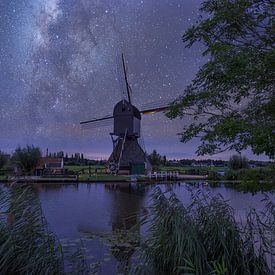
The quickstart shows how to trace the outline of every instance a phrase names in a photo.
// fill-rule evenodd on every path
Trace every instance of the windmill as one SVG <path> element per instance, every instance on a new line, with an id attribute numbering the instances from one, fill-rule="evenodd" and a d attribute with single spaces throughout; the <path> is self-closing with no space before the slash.
<path id="1" fill-rule="evenodd" d="M 113 174 L 143 174 L 151 171 L 151 165 L 144 151 L 138 142 L 141 136 L 141 119 L 142 115 L 151 114 L 163 111 L 168 108 L 168 102 L 162 101 L 152 103 L 145 106 L 140 110 L 132 104 L 131 93 L 131 88 L 128 81 L 125 62 L 123 53 L 122 55 L 123 77 L 125 82 L 127 93 L 127 98 L 124 98 L 115 105 L 113 110 L 113 114 L 102 117 L 80 122 L 82 126 L 88 125 L 91 128 L 99 127 L 108 125 L 111 121 L 113 124 L 113 133 L 110 133 L 113 144 L 113 150 L 107 162 L 107 171 Z"/>

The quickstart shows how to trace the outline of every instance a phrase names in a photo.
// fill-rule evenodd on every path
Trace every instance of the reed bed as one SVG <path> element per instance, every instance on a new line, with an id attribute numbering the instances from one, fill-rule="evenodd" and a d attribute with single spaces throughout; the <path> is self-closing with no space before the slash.
<path id="1" fill-rule="evenodd" d="M 130 230 L 122 230 L 101 237 L 101 241 L 109 243 L 111 253 L 120 263 L 120 267 L 124 269 L 124 274 L 218 274 L 274 274 L 275 268 L 274 264 L 275 206 L 266 196 L 264 210 L 260 212 L 252 209 L 242 223 L 236 221 L 233 210 L 221 196 L 215 196 L 207 195 L 201 192 L 193 193 L 191 203 L 185 207 L 172 191 L 164 192 L 156 188 L 148 211 L 139 217 L 140 222 Z M 7 189 L 1 188 L 0 193 L 0 274 L 92 274 L 98 270 L 99 262 L 95 266 L 87 264 L 81 245 L 74 254 L 60 244 L 57 238 L 50 232 L 42 212 L 38 196 L 31 188 L 13 188 Z M 142 237 L 140 229 L 146 227 L 146 232 Z"/>
<path id="2" fill-rule="evenodd" d="M 39 200 L 35 194 L 28 188 L 15 188 L 11 189 L 0 189 L 0 266 L 1 274 L 61 274 L 63 271 L 63 261 L 62 248 L 53 234 L 49 231 L 40 206 Z"/>
<path id="3" fill-rule="evenodd" d="M 134 271 L 143 274 L 247 274 L 273 274 L 275 268 L 274 261 L 275 205 L 266 197 L 265 202 L 266 208 L 260 213 L 252 209 L 243 223 L 238 223 L 234 216 L 234 211 L 220 195 L 212 197 L 201 192 L 200 191 L 192 195 L 192 201 L 188 206 L 184 206 L 177 198 L 173 192 L 163 193 L 158 187 L 153 196 L 151 219 L 146 223 L 149 223 L 146 240 L 143 244 L 143 250 L 138 268 Z"/>

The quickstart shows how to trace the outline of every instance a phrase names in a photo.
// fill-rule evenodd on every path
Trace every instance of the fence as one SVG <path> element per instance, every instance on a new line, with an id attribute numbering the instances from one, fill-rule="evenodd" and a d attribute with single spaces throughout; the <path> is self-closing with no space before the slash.
<path id="1" fill-rule="evenodd" d="M 150 172 L 148 176 L 150 180 L 154 179 L 156 180 L 160 179 L 161 180 L 165 180 L 178 179 L 179 177 L 179 172 L 177 171 L 170 171 L 166 172 L 162 171 L 163 172 L 157 172 L 151 173 Z"/>

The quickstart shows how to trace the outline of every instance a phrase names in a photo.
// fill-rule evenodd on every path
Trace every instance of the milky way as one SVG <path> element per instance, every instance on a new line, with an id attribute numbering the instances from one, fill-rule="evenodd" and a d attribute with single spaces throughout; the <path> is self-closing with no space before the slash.
<path id="1" fill-rule="evenodd" d="M 141 1 L 125 0 L 3 0 L 0 3 L 0 127 L 0 149 L 11 152 L 17 145 L 33 144 L 38 145 L 44 150 L 48 147 L 51 151 L 60 150 L 71 152 L 80 151 L 91 157 L 106 157 L 112 148 L 109 134 L 112 130 L 111 126 L 100 129 L 80 130 L 79 121 L 111 114 L 114 104 L 123 97 L 124 90 L 119 64 L 119 57 L 122 51 L 126 56 L 129 80 L 133 93 L 133 102 L 138 107 L 153 101 L 174 99 L 181 94 L 186 86 L 194 77 L 199 68 L 205 61 L 202 57 L 203 45 L 199 45 L 187 50 L 181 39 L 185 30 L 197 21 L 199 13 L 200 0 L 145 0 Z M 197 144 L 195 140 L 188 144 L 180 143 L 177 134 L 186 120 L 169 120 L 162 114 L 142 117 L 142 127 L 143 139 L 147 152 L 155 149 L 171 158 L 194 157 Z"/>

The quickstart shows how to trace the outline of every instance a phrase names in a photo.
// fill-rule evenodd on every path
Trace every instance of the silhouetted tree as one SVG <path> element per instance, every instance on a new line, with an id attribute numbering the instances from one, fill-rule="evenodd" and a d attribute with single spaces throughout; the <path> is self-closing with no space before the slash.
<path id="1" fill-rule="evenodd" d="M 42 155 L 41 151 L 39 147 L 34 147 L 33 145 L 31 146 L 26 146 L 25 148 L 17 147 L 14 154 L 13 155 L 13 160 L 17 162 L 20 166 L 24 173 L 25 173 L 29 174 L 36 166 Z"/>
<path id="2" fill-rule="evenodd" d="M 244 169 L 248 168 L 248 159 L 244 156 L 238 155 L 234 155 L 230 157 L 229 162 L 228 164 L 231 169 L 234 170 Z"/>
<path id="3" fill-rule="evenodd" d="M 166 165 L 167 161 L 166 155 L 165 155 L 161 157 L 161 163 L 162 165 Z"/>
<path id="4" fill-rule="evenodd" d="M 160 154 L 158 154 L 156 150 L 152 150 L 154 151 L 148 156 L 150 163 L 154 166 L 159 166 L 161 164 L 162 158 Z"/>
<path id="5" fill-rule="evenodd" d="M 0 151 L 0 169 L 6 164 L 7 160 L 7 158 L 5 154 L 3 153 L 5 152 Z"/>

